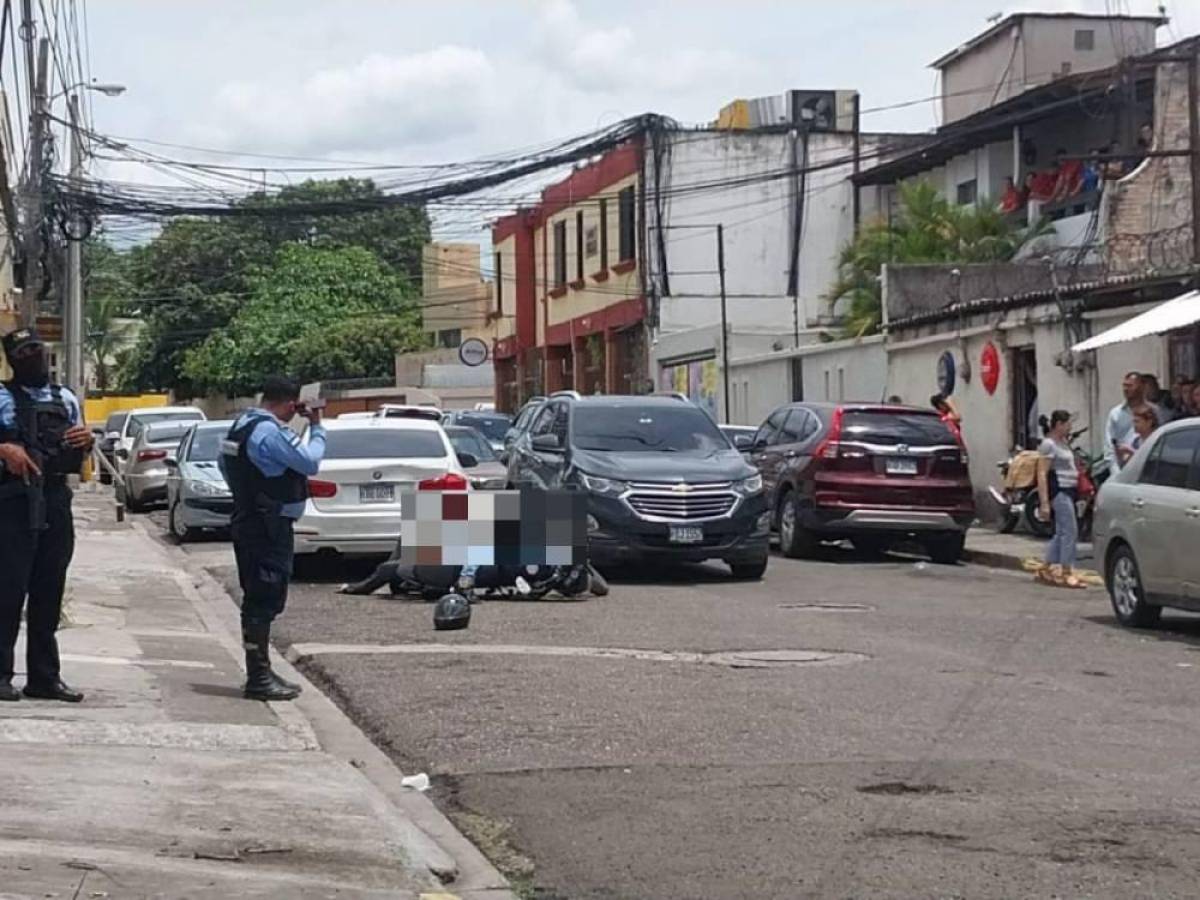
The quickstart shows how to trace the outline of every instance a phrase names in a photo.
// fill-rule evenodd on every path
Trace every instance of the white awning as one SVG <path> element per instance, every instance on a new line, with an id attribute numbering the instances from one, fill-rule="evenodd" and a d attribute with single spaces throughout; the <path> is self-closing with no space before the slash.
<path id="1" fill-rule="evenodd" d="M 1144 313 L 1075 345 L 1071 349 L 1076 352 L 1091 350 L 1116 343 L 1134 340 L 1154 334 L 1160 334 L 1176 329 L 1186 327 L 1200 321 L 1200 291 L 1192 291 L 1165 302 Z"/>

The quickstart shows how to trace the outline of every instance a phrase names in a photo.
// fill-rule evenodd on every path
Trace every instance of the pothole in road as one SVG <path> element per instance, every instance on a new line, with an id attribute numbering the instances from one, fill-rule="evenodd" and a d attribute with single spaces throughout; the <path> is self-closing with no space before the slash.
<path id="1" fill-rule="evenodd" d="M 856 789 L 862 793 L 869 794 L 895 796 L 933 794 L 945 794 L 954 793 L 950 789 L 932 784 L 914 784 L 897 781 L 860 786 Z"/>
<path id="2" fill-rule="evenodd" d="M 779 604 L 779 608 L 784 609 L 815 612 L 866 612 L 875 610 L 874 606 L 858 603 L 815 602 L 811 603 L 787 603 Z"/>
<path id="3" fill-rule="evenodd" d="M 792 666 L 839 665 L 868 660 L 868 655 L 848 651 L 781 649 L 704 652 L 653 650 L 626 648 L 531 645 L 421 643 L 383 645 L 379 644 L 333 644 L 301 643 L 293 645 L 288 655 L 293 661 L 317 655 L 458 655 L 469 656 L 492 655 L 583 657 L 603 659 L 630 659 L 655 662 L 677 662 L 724 666 L 732 668 L 772 668 Z"/>

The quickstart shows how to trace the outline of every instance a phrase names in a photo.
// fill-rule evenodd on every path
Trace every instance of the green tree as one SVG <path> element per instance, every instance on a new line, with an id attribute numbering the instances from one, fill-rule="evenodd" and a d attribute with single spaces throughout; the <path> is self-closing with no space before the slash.
<path id="1" fill-rule="evenodd" d="M 361 338 L 372 319 L 388 326 L 379 330 L 398 339 L 407 335 L 394 329 L 395 322 L 409 327 L 414 341 L 419 339 L 417 309 L 407 280 L 389 270 L 371 251 L 357 247 L 326 249 L 292 243 L 281 248 L 272 267 L 249 277 L 249 295 L 224 326 L 215 330 L 201 344 L 185 352 L 182 373 L 188 383 L 201 391 L 221 391 L 231 394 L 250 394 L 267 374 L 301 369 L 310 380 L 334 375 L 383 373 L 383 353 L 377 340 L 363 346 L 363 358 L 356 358 L 346 340 L 355 333 L 348 323 L 357 322 Z M 326 357 L 340 372 L 327 372 L 303 357 L 303 351 L 321 343 L 328 334 L 338 339 L 341 355 L 332 354 Z M 392 347 L 391 354 L 409 347 L 402 345 Z"/>
<path id="2" fill-rule="evenodd" d="M 900 209 L 891 222 L 875 221 L 865 226 L 840 254 L 837 280 L 827 296 L 831 307 L 847 302 L 844 331 L 848 338 L 877 332 L 881 318 L 881 287 L 879 277 L 885 263 L 936 263 L 959 264 L 1009 261 L 1027 242 L 1045 231 L 1044 222 L 1029 227 L 1019 226 L 987 202 L 974 206 L 959 206 L 946 201 L 930 184 L 918 182 L 900 187 Z"/>
<path id="3" fill-rule="evenodd" d="M 430 222 L 423 208 L 388 204 L 382 191 L 369 179 L 343 179 L 331 181 L 307 181 L 273 194 L 257 193 L 234 204 L 247 214 L 216 218 L 186 218 L 170 221 L 154 239 L 127 252 L 127 269 L 133 289 L 130 304 L 146 322 L 123 373 L 123 382 L 130 388 L 172 388 L 185 395 L 194 394 L 201 386 L 185 371 L 184 360 L 213 333 L 229 326 L 235 313 L 260 290 L 262 274 L 272 269 L 281 248 L 297 245 L 327 249 L 362 247 L 376 257 L 386 274 L 419 284 L 422 246 L 430 239 Z"/>
<path id="4" fill-rule="evenodd" d="M 303 382 L 349 378 L 373 378 L 393 375 L 397 352 L 419 349 L 424 342 L 419 315 L 415 308 L 400 315 L 373 314 L 350 318 L 319 331 L 310 331 L 297 341 L 294 351 L 294 363 L 290 371 Z"/>

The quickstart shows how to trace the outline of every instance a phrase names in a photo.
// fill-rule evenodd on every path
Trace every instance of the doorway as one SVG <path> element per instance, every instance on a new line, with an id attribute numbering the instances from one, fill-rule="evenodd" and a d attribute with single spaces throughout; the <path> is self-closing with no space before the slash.
<path id="1" fill-rule="evenodd" d="M 1037 394 L 1037 376 L 1036 353 L 1034 347 L 1024 347 L 1011 350 L 1012 392 L 1012 421 L 1011 425 L 1012 447 L 1019 449 L 1035 449 L 1040 441 L 1040 429 L 1038 425 L 1039 409 Z"/>

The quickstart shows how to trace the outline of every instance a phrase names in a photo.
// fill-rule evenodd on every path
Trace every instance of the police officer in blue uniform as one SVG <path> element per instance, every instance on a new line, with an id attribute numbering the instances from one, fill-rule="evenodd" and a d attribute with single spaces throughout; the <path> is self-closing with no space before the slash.
<path id="1" fill-rule="evenodd" d="M 13 686 L 15 645 L 20 627 L 22 608 L 26 608 L 27 632 L 25 697 L 79 703 L 84 695 L 66 685 L 60 677 L 60 661 L 56 637 L 67 573 L 74 549 L 74 532 L 68 475 L 79 473 L 95 439 L 85 425 L 78 400 L 70 391 L 50 381 L 46 349 L 35 331 L 27 328 L 14 331 L 3 337 L 3 348 L 14 377 L 0 386 L 0 701 L 19 701 L 20 695 Z"/>
<path id="2" fill-rule="evenodd" d="M 242 593 L 241 619 L 247 671 L 244 697 L 269 701 L 294 700 L 301 688 L 272 672 L 269 655 L 271 623 L 284 610 L 293 560 L 293 524 L 303 513 L 308 495 L 307 477 L 316 474 L 325 450 L 325 430 L 320 424 L 320 411 L 299 402 L 300 386 L 288 378 L 272 375 L 264 383 L 260 408 L 250 409 L 235 421 L 222 445 L 220 465 L 233 496 L 232 537 Z M 287 425 L 298 413 L 310 422 L 307 446 Z"/>

